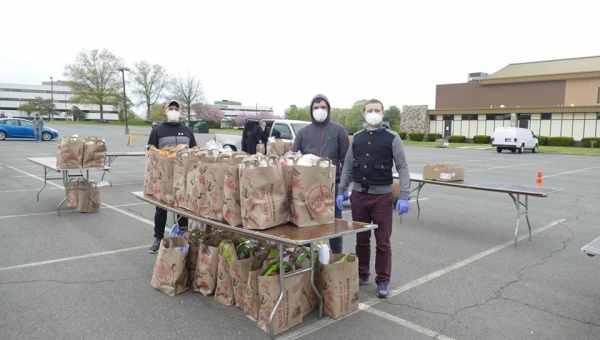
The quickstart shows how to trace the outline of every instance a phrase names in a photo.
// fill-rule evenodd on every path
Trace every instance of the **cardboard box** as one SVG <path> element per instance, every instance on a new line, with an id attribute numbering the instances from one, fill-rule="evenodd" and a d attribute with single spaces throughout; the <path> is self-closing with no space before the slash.
<path id="1" fill-rule="evenodd" d="M 423 175 L 423 179 L 431 180 L 444 181 L 459 181 L 464 180 L 464 167 L 444 164 L 434 164 L 432 165 L 428 164 L 424 166 Z"/>

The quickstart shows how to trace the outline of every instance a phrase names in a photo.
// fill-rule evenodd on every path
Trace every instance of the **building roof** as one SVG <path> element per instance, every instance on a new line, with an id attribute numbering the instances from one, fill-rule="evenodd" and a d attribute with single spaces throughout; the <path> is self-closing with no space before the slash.
<path id="1" fill-rule="evenodd" d="M 480 80 L 481 85 L 529 82 L 572 79 L 591 78 L 600 77 L 600 56 L 587 57 L 523 63 L 511 64 L 485 78 Z"/>

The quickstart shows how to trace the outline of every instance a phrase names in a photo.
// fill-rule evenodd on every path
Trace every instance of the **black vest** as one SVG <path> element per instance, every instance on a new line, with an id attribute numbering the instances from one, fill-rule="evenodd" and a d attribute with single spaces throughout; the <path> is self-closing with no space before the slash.
<path id="1" fill-rule="evenodd" d="M 375 131 L 364 130 L 354 135 L 352 143 L 353 157 L 353 181 L 361 185 L 363 192 L 367 192 L 370 185 L 376 186 L 391 185 L 393 181 L 392 173 L 393 161 L 393 145 L 394 135 L 388 132 L 384 129 L 380 129 Z"/>

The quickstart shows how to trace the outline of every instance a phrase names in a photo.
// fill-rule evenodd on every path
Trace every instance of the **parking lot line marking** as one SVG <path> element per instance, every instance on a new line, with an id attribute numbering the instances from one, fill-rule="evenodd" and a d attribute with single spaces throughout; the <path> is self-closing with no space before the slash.
<path id="1" fill-rule="evenodd" d="M 52 260 L 37 262 L 25 264 L 6 267 L 0 268 L 0 272 L 5 271 L 32 267 L 64 262 L 95 257 L 120 253 L 146 248 L 150 246 L 150 244 L 146 245 L 128 248 L 116 250 L 82 255 Z"/>
<path id="2" fill-rule="evenodd" d="M 552 163 L 550 162 L 541 162 L 539 163 L 526 163 L 511 165 L 494 167 L 478 169 L 474 169 L 466 170 L 468 172 L 485 171 L 490 170 L 501 169 L 518 167 L 525 166 L 542 164 L 547 163 Z"/>
<path id="3" fill-rule="evenodd" d="M 545 175 L 541 178 L 546 178 L 559 176 L 573 173 L 578 172 L 586 171 L 588 170 L 600 168 L 600 167 L 591 167 L 589 168 L 588 168 L 577 170 L 566 172 L 550 175 Z"/>
<path id="4" fill-rule="evenodd" d="M 0 219 L 17 218 L 46 215 L 55 214 L 58 212 L 54 211 L 50 211 L 52 212 L 33 213 L 29 214 L 13 215 L 0 216 Z M 148 204 L 144 202 L 139 202 L 141 203 L 133 203 L 114 206 L 117 207 L 126 207 L 130 206 L 143 205 Z M 61 213 L 68 213 L 77 212 L 74 210 L 63 210 L 65 211 L 61 211 Z M 101 207 L 101 209 L 110 209 L 107 207 Z"/>
<path id="5" fill-rule="evenodd" d="M 454 340 L 454 338 L 449 337 L 426 328 L 413 323 L 404 319 L 397 317 L 385 312 L 371 308 L 366 308 L 365 311 L 400 325 L 422 334 L 426 335 L 432 338 L 443 340 Z"/>
<path id="6" fill-rule="evenodd" d="M 33 191 L 37 191 L 41 190 L 38 188 L 34 189 L 26 189 L 12 190 L 0 191 L 0 193 L 13 193 L 22 192 Z M 43 189 L 46 190 L 64 190 L 64 188 L 46 188 L 48 189 Z M 28 176 L 21 176 L 24 177 L 30 177 Z"/>
<path id="7" fill-rule="evenodd" d="M 154 226 L 154 221 L 150 221 L 142 217 L 126 211 L 118 208 L 117 206 L 112 206 L 108 204 L 104 203 L 100 203 L 103 204 L 101 205 L 109 209 L 114 210 L 128 216 L 137 220 L 153 226 Z M 142 204 L 148 204 L 144 202 L 143 202 Z M 170 234 L 170 230 L 169 228 L 169 232 Z"/>
<path id="8" fill-rule="evenodd" d="M 391 291 L 390 292 L 388 299 L 436 278 L 460 268 L 494 253 L 508 247 L 514 246 L 514 239 L 506 242 L 451 265 L 412 281 L 405 284 Z M 291 340 L 303 337 L 320 329 L 343 319 L 361 311 L 368 309 L 382 302 L 382 300 L 376 297 L 359 304 L 359 308 L 337 319 L 327 318 L 320 319 L 316 322 L 301 328 L 282 337 L 278 340 Z M 532 231 L 532 235 L 538 234 L 555 226 L 567 220 L 565 219 L 560 219 L 537 229 Z M 519 242 L 530 236 L 526 234 L 517 238 Z"/>

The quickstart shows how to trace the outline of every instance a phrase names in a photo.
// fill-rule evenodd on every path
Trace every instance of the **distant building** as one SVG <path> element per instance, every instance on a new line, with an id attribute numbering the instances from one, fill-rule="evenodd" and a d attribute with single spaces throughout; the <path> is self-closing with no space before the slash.
<path id="1" fill-rule="evenodd" d="M 18 109 L 22 105 L 39 97 L 46 99 L 53 98 L 55 107 L 54 118 L 61 119 L 71 115 L 69 112 L 75 105 L 84 112 L 87 120 L 100 120 L 99 105 L 92 105 L 69 103 L 72 94 L 67 82 L 63 81 L 54 81 L 52 85 L 51 82 L 44 82 L 39 85 L 0 83 L 0 114 L 7 116 L 27 118 L 27 113 Z M 104 105 L 104 120 L 118 120 L 118 112 L 112 105 Z"/>
<path id="2" fill-rule="evenodd" d="M 521 127 L 530 129 L 537 135 L 552 137 L 562 136 L 571 137 L 577 142 L 586 137 L 600 137 L 600 56 L 511 64 L 490 75 L 481 72 L 469 74 L 467 83 L 436 85 L 436 108 L 428 111 L 427 106 L 404 106 L 401 118 L 402 130 L 408 132 L 418 132 L 439 133 L 444 136 L 461 135 L 471 139 L 476 135 L 492 135 L 496 127 L 505 126 Z"/>
<path id="3" fill-rule="evenodd" d="M 259 112 L 267 112 L 273 114 L 273 108 L 268 106 L 250 105 L 244 105 L 240 102 L 226 100 L 216 101 L 213 104 L 223 111 L 224 115 L 224 120 L 235 119 L 239 114 L 245 113 L 251 115 L 258 115 Z"/>

